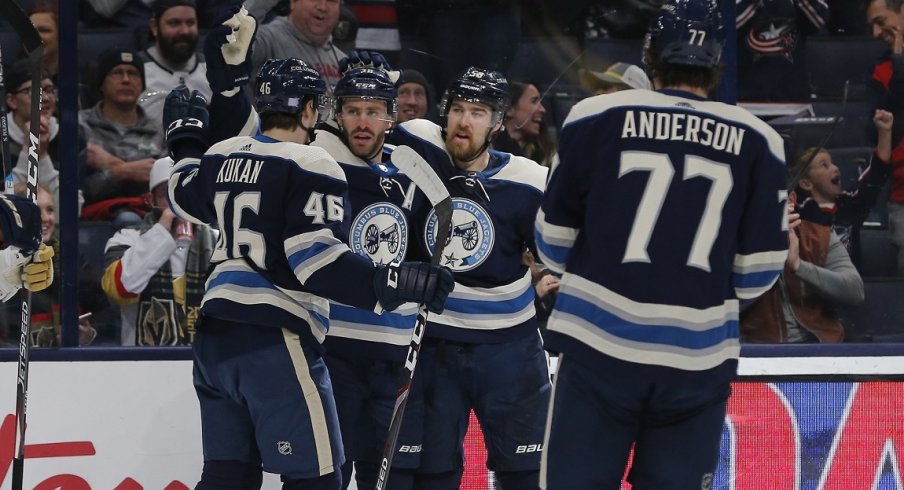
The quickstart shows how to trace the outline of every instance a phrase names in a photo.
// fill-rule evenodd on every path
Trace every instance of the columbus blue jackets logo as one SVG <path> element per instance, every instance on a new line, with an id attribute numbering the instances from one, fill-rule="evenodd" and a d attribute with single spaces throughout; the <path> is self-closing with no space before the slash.
<path id="1" fill-rule="evenodd" d="M 452 224 L 450 234 L 442 253 L 440 265 L 447 267 L 456 272 L 471 270 L 483 263 L 492 251 L 495 235 L 493 225 L 486 210 L 474 201 L 460 198 L 453 198 L 453 209 Z M 435 212 L 430 211 L 425 229 L 425 241 L 429 250 L 434 250 L 436 240 L 437 218 Z"/>
<path id="2" fill-rule="evenodd" d="M 375 203 L 362 210 L 354 219 L 351 224 L 350 235 L 350 248 L 356 253 L 370 258 L 375 264 L 382 265 L 403 260 L 407 249 L 408 223 L 406 217 L 399 207 L 391 203 Z"/>

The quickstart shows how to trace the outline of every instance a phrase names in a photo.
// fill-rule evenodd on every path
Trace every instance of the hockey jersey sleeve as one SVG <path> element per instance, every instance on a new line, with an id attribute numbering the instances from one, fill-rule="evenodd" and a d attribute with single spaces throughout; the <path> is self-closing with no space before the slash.
<path id="1" fill-rule="evenodd" d="M 141 234 L 136 229 L 123 229 L 116 233 L 107 243 L 105 253 L 105 270 L 101 280 L 102 288 L 112 302 L 120 305 L 135 304 L 139 296 L 162 265 L 168 261 L 176 250 L 176 244 L 168 230 L 158 224 Z"/>
<path id="2" fill-rule="evenodd" d="M 329 178 L 318 174 L 315 179 L 308 175 L 301 175 L 286 203 L 287 217 L 284 241 L 285 254 L 295 275 L 308 292 L 358 308 L 373 310 L 377 308 L 377 299 L 372 287 L 374 268 L 370 260 L 351 252 L 347 244 L 347 227 L 350 220 L 347 193 L 347 184 L 343 177 Z M 341 174 L 341 170 L 335 162 L 330 165 L 324 161 L 323 167 L 333 166 Z"/>
<path id="3" fill-rule="evenodd" d="M 732 279 L 736 297 L 741 300 L 746 301 L 755 299 L 772 287 L 784 267 L 788 249 L 787 192 L 784 187 L 785 180 L 784 148 L 781 138 L 773 132 L 766 135 L 767 145 L 763 148 L 761 156 L 753 166 L 749 175 L 750 182 L 742 215 L 738 230 L 738 248 L 734 258 Z"/>
<path id="4" fill-rule="evenodd" d="M 179 218 L 185 219 L 197 224 L 215 224 L 217 218 L 212 202 L 201 197 L 209 194 L 204 188 L 206 182 L 197 176 L 202 165 L 222 156 L 211 154 L 205 154 L 201 159 L 193 158 L 185 158 L 175 163 L 173 167 L 167 189 L 166 199 L 170 207 Z"/>
<path id="5" fill-rule="evenodd" d="M 580 166 L 580 162 L 586 160 L 578 157 L 575 145 L 569 145 L 570 133 L 563 131 L 559 154 L 555 157 L 546 190 L 536 219 L 534 236 L 540 261 L 552 271 L 561 275 L 564 271 L 571 250 L 579 234 L 585 211 L 582 202 L 587 191 L 586 186 L 585 169 Z"/>

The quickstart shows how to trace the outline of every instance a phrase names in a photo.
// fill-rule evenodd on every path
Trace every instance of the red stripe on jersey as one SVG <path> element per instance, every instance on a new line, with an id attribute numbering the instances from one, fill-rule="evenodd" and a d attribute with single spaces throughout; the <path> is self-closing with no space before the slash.
<path id="1" fill-rule="evenodd" d="M 125 289 L 121 281 L 122 268 L 122 264 L 121 260 L 117 261 L 117 262 L 114 274 L 114 282 L 119 296 L 124 299 L 127 298 L 133 298 L 138 296 L 138 294 L 133 293 Z"/>

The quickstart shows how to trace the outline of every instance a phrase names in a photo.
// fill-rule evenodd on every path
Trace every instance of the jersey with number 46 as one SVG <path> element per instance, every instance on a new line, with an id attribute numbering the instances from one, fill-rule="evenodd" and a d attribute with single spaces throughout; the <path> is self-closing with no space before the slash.
<path id="1" fill-rule="evenodd" d="M 335 160 L 323 149 L 277 140 L 261 135 L 235 137 L 213 145 L 201 159 L 182 159 L 174 168 L 168 187 L 168 197 L 176 214 L 197 223 L 215 224 L 221 232 L 211 259 L 213 269 L 206 285 L 202 314 L 234 321 L 289 329 L 299 334 L 307 344 L 319 348 L 327 332 L 329 312 L 328 298 L 361 308 L 375 309 L 378 302 L 371 286 L 374 268 L 370 261 L 350 251 L 346 243 L 346 220 L 344 204 L 348 192 L 345 176 Z"/>
<path id="2" fill-rule="evenodd" d="M 788 249 L 784 152 L 782 138 L 764 122 L 739 107 L 704 100 L 687 92 L 631 90 L 582 100 L 571 111 L 563 127 L 558 156 L 536 222 L 536 239 L 541 260 L 554 271 L 563 274 L 560 291 L 548 324 L 547 346 L 571 357 L 646 379 L 709 380 L 734 376 L 739 352 L 738 329 L 739 300 L 752 300 L 770 288 L 782 269 Z"/>

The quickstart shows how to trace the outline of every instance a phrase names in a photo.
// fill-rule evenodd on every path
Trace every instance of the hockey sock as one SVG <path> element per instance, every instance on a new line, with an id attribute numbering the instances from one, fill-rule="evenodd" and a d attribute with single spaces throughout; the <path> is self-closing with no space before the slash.
<path id="1" fill-rule="evenodd" d="M 339 490 L 342 486 L 342 475 L 340 471 L 334 471 L 331 473 L 317 478 L 301 479 L 295 479 L 282 477 L 282 490 Z"/>
<path id="2" fill-rule="evenodd" d="M 237 490 L 260 489 L 262 482 L 262 469 L 260 465 L 238 461 L 219 461 L 204 461 L 201 479 L 194 490 L 226 490 L 233 489 Z"/>
<path id="3" fill-rule="evenodd" d="M 539 489 L 539 470 L 530 470 L 532 471 L 495 472 L 496 483 L 499 490 L 524 490 Z"/>

